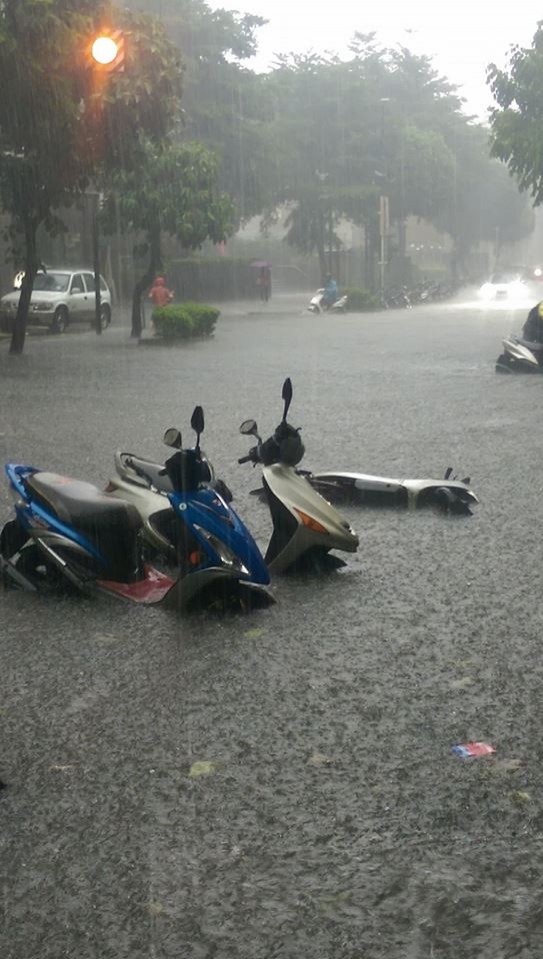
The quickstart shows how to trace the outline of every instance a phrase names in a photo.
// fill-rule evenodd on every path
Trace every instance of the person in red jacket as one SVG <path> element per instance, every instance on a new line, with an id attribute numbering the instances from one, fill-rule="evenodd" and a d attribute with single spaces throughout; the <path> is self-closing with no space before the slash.
<path id="1" fill-rule="evenodd" d="M 167 288 L 164 276 L 159 275 L 155 279 L 149 293 L 148 297 L 152 302 L 154 307 L 159 308 L 165 306 L 173 300 L 174 292 Z"/>

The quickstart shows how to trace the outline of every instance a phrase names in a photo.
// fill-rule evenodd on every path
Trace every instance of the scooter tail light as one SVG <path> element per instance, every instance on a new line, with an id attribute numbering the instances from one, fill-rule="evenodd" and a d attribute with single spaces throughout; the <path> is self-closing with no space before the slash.
<path id="1" fill-rule="evenodd" d="M 321 524 L 316 520 L 301 510 L 295 508 L 295 511 L 300 518 L 304 526 L 314 532 L 325 534 L 328 534 L 329 531 Z"/>
<path id="2" fill-rule="evenodd" d="M 116 489 L 115 485 L 110 481 L 109 481 L 105 487 L 103 492 L 109 493 L 114 492 Z"/>

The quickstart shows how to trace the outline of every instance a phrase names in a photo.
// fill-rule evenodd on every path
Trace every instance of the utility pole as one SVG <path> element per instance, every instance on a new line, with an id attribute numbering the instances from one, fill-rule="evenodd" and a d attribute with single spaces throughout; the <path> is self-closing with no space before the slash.
<path id="1" fill-rule="evenodd" d="M 380 240 L 380 290 L 381 300 L 384 300 L 385 282 L 385 269 L 387 262 L 387 243 L 389 232 L 389 196 L 381 195 L 379 199 L 379 218 Z"/>

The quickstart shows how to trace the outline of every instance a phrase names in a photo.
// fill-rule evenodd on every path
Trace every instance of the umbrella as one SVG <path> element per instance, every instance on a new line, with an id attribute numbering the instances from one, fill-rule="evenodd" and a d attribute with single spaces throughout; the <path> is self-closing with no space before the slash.
<path id="1" fill-rule="evenodd" d="M 271 267 L 271 263 L 268 261 L 260 260 L 256 260 L 252 262 L 251 261 L 250 266 L 256 268 Z"/>

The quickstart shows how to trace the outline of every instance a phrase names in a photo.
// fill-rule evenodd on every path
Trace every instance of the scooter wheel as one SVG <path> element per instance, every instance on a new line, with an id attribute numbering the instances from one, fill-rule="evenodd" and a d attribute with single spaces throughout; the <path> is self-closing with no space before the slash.
<path id="1" fill-rule="evenodd" d="M 28 536 L 17 521 L 13 520 L 5 524 L 0 534 L 0 553 L 5 559 L 9 559 L 21 549 L 28 539 Z"/>
<path id="2" fill-rule="evenodd" d="M 24 576 L 37 588 L 43 588 L 55 590 L 60 587 L 69 588 L 70 584 L 61 574 L 57 567 L 47 561 L 36 544 L 32 544 L 22 549 L 14 565 L 15 569 Z"/>
<path id="3" fill-rule="evenodd" d="M 511 361 L 506 354 L 503 353 L 496 359 L 495 370 L 498 373 L 508 373 L 512 372 L 512 366 Z"/>

